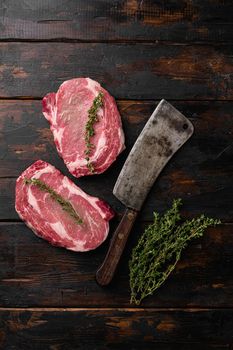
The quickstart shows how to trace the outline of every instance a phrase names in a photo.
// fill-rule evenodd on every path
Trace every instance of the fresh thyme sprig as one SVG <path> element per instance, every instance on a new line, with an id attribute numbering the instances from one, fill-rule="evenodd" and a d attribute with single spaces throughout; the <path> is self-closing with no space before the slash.
<path id="1" fill-rule="evenodd" d="M 87 161 L 87 166 L 91 173 L 94 173 L 94 167 L 92 163 L 90 161 L 90 157 L 92 150 L 94 147 L 90 140 L 95 134 L 94 127 L 94 123 L 98 121 L 98 115 L 97 115 L 99 108 L 103 106 L 103 92 L 99 92 L 99 93 L 96 98 L 95 98 L 91 107 L 88 111 L 88 120 L 85 127 L 85 138 L 86 148 L 85 153 L 84 151 L 86 157 L 85 158 Z"/>
<path id="2" fill-rule="evenodd" d="M 81 224 L 83 223 L 82 219 L 78 216 L 74 209 L 69 201 L 66 200 L 49 186 L 47 184 L 40 180 L 35 178 L 29 178 L 31 179 L 25 178 L 24 179 L 24 183 L 28 185 L 31 184 L 37 186 L 40 190 L 44 192 L 48 192 L 53 200 L 54 200 L 61 205 L 62 209 L 68 213 L 76 222 L 76 223 Z"/>
<path id="3" fill-rule="evenodd" d="M 200 217 L 180 223 L 181 218 L 179 213 L 179 209 L 182 203 L 180 199 L 175 199 L 172 206 L 165 214 L 161 216 L 156 212 L 154 212 L 154 220 L 152 224 L 147 227 L 132 252 L 131 259 L 129 263 L 131 298 L 130 302 L 139 305 L 144 298 L 153 294 L 156 289 L 160 287 L 174 269 L 181 255 L 182 250 L 186 247 L 189 241 L 194 238 L 201 237 L 208 226 L 220 224 L 220 220 L 209 218 L 202 215 Z"/>

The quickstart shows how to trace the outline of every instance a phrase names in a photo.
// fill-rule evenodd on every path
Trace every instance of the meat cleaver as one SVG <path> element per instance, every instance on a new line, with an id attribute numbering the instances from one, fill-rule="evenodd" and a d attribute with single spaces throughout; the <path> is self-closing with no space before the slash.
<path id="1" fill-rule="evenodd" d="M 149 191 L 160 173 L 164 167 L 177 150 L 190 138 L 194 130 L 192 123 L 166 100 L 161 100 L 157 107 L 149 119 L 135 143 L 125 162 L 114 187 L 113 193 L 126 207 L 123 217 L 112 237 L 108 251 L 104 261 L 96 273 L 96 280 L 102 286 L 107 285 L 111 282 L 122 254 L 131 229 Z"/>

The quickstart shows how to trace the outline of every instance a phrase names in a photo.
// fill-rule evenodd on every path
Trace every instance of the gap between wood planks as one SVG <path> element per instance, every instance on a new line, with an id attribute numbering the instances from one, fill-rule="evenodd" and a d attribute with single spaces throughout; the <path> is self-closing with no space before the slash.
<path id="1" fill-rule="evenodd" d="M 27 310 L 25 311 L 42 312 L 70 312 L 93 311 L 111 311 L 128 312 L 126 311 L 133 312 L 153 311 L 156 312 L 166 312 L 170 311 L 173 312 L 177 311 L 196 312 L 201 312 L 217 310 L 233 310 L 233 307 L 212 307 L 214 308 L 208 307 L 198 307 L 198 306 L 190 308 L 190 307 L 164 307 L 157 308 L 148 306 L 143 308 L 144 307 L 100 307 L 82 307 L 78 308 L 70 307 L 15 307 L 0 307 L 0 311 L 22 311 Z"/>
<path id="2" fill-rule="evenodd" d="M 136 39 L 138 40 L 132 39 L 111 39 L 105 40 L 71 39 L 64 38 L 60 38 L 48 39 L 30 39 L 8 38 L 0 39 L 0 43 L 10 42 L 37 43 L 63 43 L 96 44 L 152 44 L 150 45 L 159 44 L 171 45 L 190 46 L 195 45 L 208 46 L 231 45 L 231 41 L 208 41 L 190 40 L 187 42 L 183 42 L 168 40 L 163 40 L 153 39 L 155 40 L 147 39 Z"/>

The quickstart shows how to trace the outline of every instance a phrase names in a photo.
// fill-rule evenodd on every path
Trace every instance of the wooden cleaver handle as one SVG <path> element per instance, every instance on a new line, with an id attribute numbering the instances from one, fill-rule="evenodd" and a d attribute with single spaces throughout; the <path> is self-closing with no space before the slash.
<path id="1" fill-rule="evenodd" d="M 111 281 L 117 268 L 119 262 L 125 246 L 130 232 L 138 213 L 137 211 L 130 209 L 126 209 L 123 217 L 115 231 L 111 240 L 109 248 L 105 259 L 100 267 L 96 273 L 96 279 L 98 283 L 103 286 L 108 285 Z"/>

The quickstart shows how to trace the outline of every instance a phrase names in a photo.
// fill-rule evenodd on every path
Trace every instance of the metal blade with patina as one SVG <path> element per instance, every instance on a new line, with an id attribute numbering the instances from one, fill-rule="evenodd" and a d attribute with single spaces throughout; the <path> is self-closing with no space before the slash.
<path id="1" fill-rule="evenodd" d="M 144 201 L 154 182 L 164 167 L 177 150 L 191 137 L 194 129 L 192 123 L 182 114 L 167 101 L 162 100 L 157 107 L 149 119 L 134 145 L 120 173 L 112 193 L 127 207 L 139 211 Z"/>

